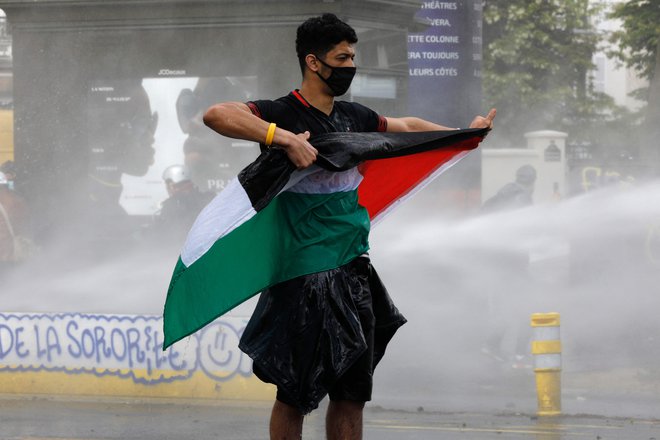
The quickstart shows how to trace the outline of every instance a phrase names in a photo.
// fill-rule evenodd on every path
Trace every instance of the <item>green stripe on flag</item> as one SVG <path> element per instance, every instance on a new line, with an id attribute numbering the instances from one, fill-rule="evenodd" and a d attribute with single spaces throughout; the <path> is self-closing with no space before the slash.
<path id="1" fill-rule="evenodd" d="M 165 348 L 201 328 L 229 310 L 271 285 L 303 275 L 335 268 L 347 263 L 368 250 L 369 217 L 367 211 L 357 203 L 357 191 L 328 194 L 303 194 L 286 192 L 279 195 L 269 205 L 243 224 L 215 242 L 212 248 L 187 268 L 180 259 L 175 269 L 169 289 L 164 314 Z"/>

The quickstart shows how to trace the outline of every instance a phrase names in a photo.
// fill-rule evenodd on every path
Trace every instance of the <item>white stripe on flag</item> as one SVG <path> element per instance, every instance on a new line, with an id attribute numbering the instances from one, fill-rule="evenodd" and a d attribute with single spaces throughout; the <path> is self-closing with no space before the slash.
<path id="1" fill-rule="evenodd" d="M 188 267 L 208 251 L 219 238 L 229 233 L 255 215 L 256 213 L 245 191 L 236 177 L 201 211 L 191 229 L 181 252 L 181 261 Z"/>
<path id="2" fill-rule="evenodd" d="M 256 213 L 248 196 L 237 177 L 230 181 L 226 187 L 203 209 L 194 223 L 187 237 L 181 253 L 181 260 L 187 268 L 207 252 L 218 239 L 228 234 L 241 225 L 252 218 Z M 291 175 L 287 183 L 280 193 L 291 187 L 307 176 L 323 170 L 314 165 L 300 171 L 296 170 Z"/>

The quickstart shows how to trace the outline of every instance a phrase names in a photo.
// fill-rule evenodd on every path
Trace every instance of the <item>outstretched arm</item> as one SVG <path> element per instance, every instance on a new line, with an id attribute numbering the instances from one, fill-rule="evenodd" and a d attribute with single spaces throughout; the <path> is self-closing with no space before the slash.
<path id="1" fill-rule="evenodd" d="M 210 128 L 220 134 L 228 137 L 264 143 L 268 132 L 269 123 L 252 114 L 249 108 L 246 104 L 238 102 L 227 102 L 214 105 L 207 110 L 203 119 L 205 124 Z M 275 131 L 272 143 L 283 148 L 292 162 L 300 169 L 310 166 L 316 159 L 317 151 L 308 141 L 310 132 L 295 134 L 287 130 L 277 127 Z"/>
<path id="2" fill-rule="evenodd" d="M 387 132 L 406 132 L 429 131 L 455 130 L 457 128 L 451 128 L 421 119 L 421 118 L 412 117 L 394 118 L 387 117 Z M 496 114 L 496 109 L 491 109 L 486 117 L 480 116 L 476 116 L 471 123 L 469 128 L 493 128 L 493 120 Z"/>

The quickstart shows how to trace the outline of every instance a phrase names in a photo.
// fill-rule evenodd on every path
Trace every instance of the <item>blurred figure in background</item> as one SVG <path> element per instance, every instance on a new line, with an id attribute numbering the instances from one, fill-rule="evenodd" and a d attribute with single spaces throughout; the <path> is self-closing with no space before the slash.
<path id="1" fill-rule="evenodd" d="M 27 206 L 21 197 L 12 190 L 9 186 L 10 181 L 4 173 L 0 172 L 0 277 L 5 272 L 16 264 L 27 259 L 34 253 L 35 247 L 31 239 L 30 222 Z"/>
<path id="2" fill-rule="evenodd" d="M 485 289 L 489 330 L 482 352 L 497 361 L 509 363 L 512 368 L 531 368 L 529 356 L 529 338 L 528 317 L 531 312 L 528 307 L 531 301 L 530 293 L 527 289 L 529 278 L 529 250 L 516 248 L 512 244 L 510 248 L 496 249 L 485 254 L 484 273 L 490 280 L 484 284 Z M 533 205 L 533 195 L 537 174 L 536 169 L 527 163 L 516 170 L 514 181 L 506 184 L 492 197 L 485 201 L 482 207 L 482 213 L 491 213 L 519 209 Z M 514 322 L 507 322 L 506 317 L 514 316 Z M 501 274 L 514 274 L 512 276 L 503 278 Z"/>
<path id="3" fill-rule="evenodd" d="M 533 204 L 533 195 L 537 174 L 536 170 L 533 166 L 526 164 L 517 169 L 515 176 L 515 181 L 506 184 L 492 197 L 483 203 L 482 211 L 486 213 L 510 209 L 522 208 Z"/>
<path id="4" fill-rule="evenodd" d="M 215 193 L 207 192 L 202 192 L 194 185 L 189 168 L 184 165 L 172 165 L 165 170 L 162 177 L 165 183 L 169 198 L 162 202 L 162 206 L 154 221 L 155 235 L 160 239 L 181 245 L 198 214 L 210 201 Z"/>

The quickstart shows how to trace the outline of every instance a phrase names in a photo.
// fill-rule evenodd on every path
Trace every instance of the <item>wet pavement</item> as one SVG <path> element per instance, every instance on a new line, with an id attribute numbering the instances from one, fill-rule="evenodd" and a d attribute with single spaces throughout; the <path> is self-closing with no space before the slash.
<path id="1" fill-rule="evenodd" d="M 0 440 L 90 440 L 131 439 L 150 440 L 211 439 L 234 440 L 267 438 L 270 405 L 262 402 L 233 402 L 169 400 L 156 399 L 144 400 L 81 398 L 74 399 L 15 396 L 0 396 Z M 421 408 L 415 411 L 390 410 L 370 405 L 365 411 L 365 427 L 364 438 L 368 440 L 411 439 L 525 439 L 548 440 L 583 439 L 604 440 L 608 439 L 645 440 L 660 440 L 660 418 L 654 419 L 576 415 L 553 417 L 538 417 L 534 415 L 511 412 L 491 413 L 459 413 L 426 411 Z M 323 403 L 321 408 L 306 418 L 303 439 L 324 439 Z"/>

